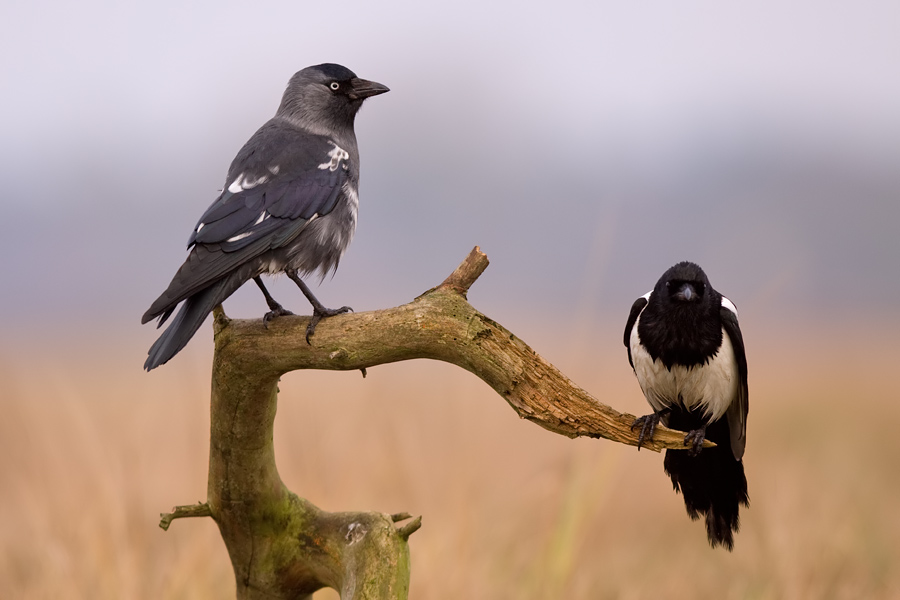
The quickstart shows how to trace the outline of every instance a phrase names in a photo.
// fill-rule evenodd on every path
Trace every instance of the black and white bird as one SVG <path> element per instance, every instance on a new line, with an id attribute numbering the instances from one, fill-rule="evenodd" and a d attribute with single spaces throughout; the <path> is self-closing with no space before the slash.
<path id="1" fill-rule="evenodd" d="M 745 447 L 748 406 L 747 362 L 735 304 L 711 287 L 705 272 L 693 262 L 680 262 L 664 273 L 652 291 L 634 302 L 623 334 L 629 360 L 653 413 L 635 420 L 633 427 L 641 427 L 638 449 L 645 439 L 651 439 L 659 421 L 668 427 L 688 432 L 684 443 L 690 450 L 666 450 L 664 467 L 676 490 L 683 494 L 687 511 L 692 520 L 704 516 L 709 542 L 713 548 L 720 544 L 729 550 L 733 550 L 733 534 L 739 530 L 739 506 L 749 507 L 747 484 L 742 462 Z M 704 438 L 716 443 L 716 447 L 701 450 Z"/>
<path id="2" fill-rule="evenodd" d="M 188 241 L 189 255 L 165 291 L 143 315 L 142 324 L 159 317 L 159 327 L 171 316 L 179 303 L 183 303 L 167 329 L 150 348 L 144 367 L 148 371 L 168 361 L 187 344 L 211 311 L 251 278 L 263 292 L 270 311 L 263 317 L 266 324 L 275 316 L 291 314 L 271 297 L 259 275 L 283 272 L 298 285 L 313 307 L 313 316 L 307 331 L 307 341 L 321 318 L 351 310 L 347 307 L 327 310 L 315 297 L 300 277 L 319 271 L 322 277 L 336 269 L 353 236 L 357 222 L 359 161 L 354 125 L 355 117 L 365 99 L 389 91 L 384 85 L 358 78 L 351 70 L 336 64 L 323 64 L 302 69 L 290 79 L 275 116 L 261 127 L 240 150 L 228 170 L 223 191 L 200 218 Z"/>

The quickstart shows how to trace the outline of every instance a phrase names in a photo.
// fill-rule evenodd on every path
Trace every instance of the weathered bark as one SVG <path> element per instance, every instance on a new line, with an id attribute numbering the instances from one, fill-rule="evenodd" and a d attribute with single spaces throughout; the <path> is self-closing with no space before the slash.
<path id="1" fill-rule="evenodd" d="M 219 307 L 215 313 L 215 353 L 213 365 L 208 502 L 204 505 L 181 507 L 163 518 L 166 528 L 173 518 L 210 515 L 216 520 L 233 562 L 239 599 L 266 598 L 303 599 L 325 585 L 338 590 L 344 600 L 406 598 L 409 578 L 408 536 L 421 525 L 420 518 L 397 530 L 393 523 L 410 516 L 373 513 L 326 513 L 286 489 L 276 470 L 273 445 L 273 430 L 277 401 L 277 384 L 281 374 L 300 369 L 354 370 L 413 358 L 428 358 L 452 363 L 472 372 L 498 392 L 520 416 L 554 432 L 569 436 L 600 437 L 636 446 L 638 436 L 631 429 L 634 416 L 620 413 L 594 399 L 502 326 L 474 309 L 466 300 L 467 290 L 488 265 L 487 257 L 476 247 L 448 279 L 408 304 L 386 310 L 340 315 L 321 321 L 310 345 L 305 340 L 308 317 L 279 317 L 265 328 L 260 320 L 229 320 Z M 683 448 L 684 434 L 660 426 L 644 447 L 657 451 L 666 448 Z"/>

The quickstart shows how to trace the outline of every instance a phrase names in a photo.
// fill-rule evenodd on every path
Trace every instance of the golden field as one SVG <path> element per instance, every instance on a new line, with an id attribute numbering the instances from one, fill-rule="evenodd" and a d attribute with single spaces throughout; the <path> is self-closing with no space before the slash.
<path id="1" fill-rule="evenodd" d="M 829 325 L 825 328 L 744 326 L 748 346 L 751 400 L 746 465 L 751 499 L 733 554 L 708 548 L 702 524 L 689 521 L 662 468 L 662 455 L 600 440 L 568 440 L 519 419 L 503 400 L 473 376 L 453 366 L 419 361 L 371 368 L 365 380 L 357 373 L 297 372 L 283 378 L 276 429 L 277 460 L 282 477 L 291 489 L 327 510 L 371 510 L 423 514 L 423 528 L 411 537 L 413 599 L 777 598 L 900 598 L 900 390 L 896 323 L 866 325 Z M 63 341 L 56 349 L 0 348 L 0 598 L 180 599 L 233 598 L 234 584 L 229 559 L 210 519 L 180 519 L 165 533 L 157 525 L 160 511 L 205 499 L 208 431 L 209 325 L 180 356 L 151 375 L 141 371 L 145 340 L 92 339 L 87 348 Z M 583 388 L 621 411 L 640 414 L 648 411 L 621 347 L 618 323 L 585 331 L 574 326 L 530 335 L 518 325 L 512 329 Z M 315 598 L 336 598 L 326 589 Z"/>

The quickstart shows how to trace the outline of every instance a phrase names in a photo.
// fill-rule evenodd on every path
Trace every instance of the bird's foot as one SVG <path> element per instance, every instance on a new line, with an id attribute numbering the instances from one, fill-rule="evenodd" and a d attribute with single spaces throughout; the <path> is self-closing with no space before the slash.
<path id="1" fill-rule="evenodd" d="M 317 325 L 323 318 L 354 311 L 350 306 L 344 306 L 338 309 L 329 309 L 319 305 L 318 307 L 314 307 L 314 311 L 307 329 L 306 336 L 306 342 L 311 345 L 310 338 L 314 333 Z"/>
<path id="2" fill-rule="evenodd" d="M 282 316 L 287 316 L 295 314 L 284 308 L 276 302 L 269 306 L 271 310 L 263 316 L 263 325 L 267 330 L 269 322 L 270 322 L 277 317 Z"/>
<path id="3" fill-rule="evenodd" d="M 704 438 L 705 440 L 705 428 L 698 429 L 689 431 L 685 436 L 684 441 L 684 446 L 691 446 L 687 453 L 691 456 L 697 456 L 702 449 Z"/>
<path id="4" fill-rule="evenodd" d="M 660 413 L 653 413 L 635 419 L 631 426 L 632 432 L 637 426 L 641 425 L 641 430 L 639 435 L 637 447 L 639 451 L 645 439 L 649 441 L 652 440 L 655 430 L 662 416 Z"/>

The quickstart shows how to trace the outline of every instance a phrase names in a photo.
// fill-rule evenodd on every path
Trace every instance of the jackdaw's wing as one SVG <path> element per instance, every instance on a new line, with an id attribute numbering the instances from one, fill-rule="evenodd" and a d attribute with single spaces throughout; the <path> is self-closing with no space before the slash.
<path id="1" fill-rule="evenodd" d="M 732 449 L 735 459 L 740 460 L 743 456 L 746 440 L 746 424 L 749 406 L 748 391 L 748 368 L 743 339 L 738 323 L 737 314 L 728 306 L 724 304 L 720 309 L 720 314 L 724 330 L 731 342 L 738 368 L 739 383 L 737 396 L 727 410 L 726 414 L 728 422 Z"/>
<path id="2" fill-rule="evenodd" d="M 252 244 L 255 239 L 280 231 L 283 235 L 276 235 L 271 247 L 278 247 L 286 242 L 283 231 L 292 227 L 290 222 L 298 220 L 309 221 L 316 215 L 323 216 L 331 212 L 349 176 L 349 153 L 324 136 L 313 135 L 271 122 L 258 131 L 238 154 L 229 170 L 226 189 L 201 217 L 189 240 L 189 244 L 220 244 L 224 253 L 233 252 Z"/>

